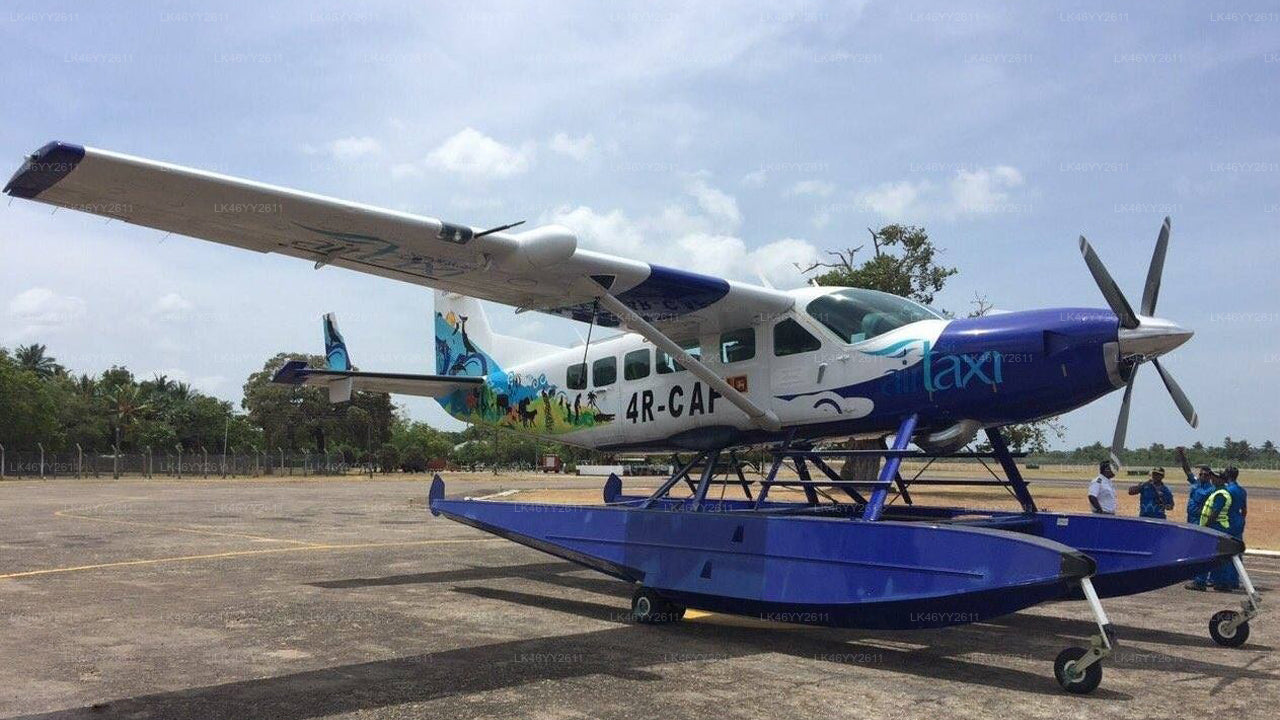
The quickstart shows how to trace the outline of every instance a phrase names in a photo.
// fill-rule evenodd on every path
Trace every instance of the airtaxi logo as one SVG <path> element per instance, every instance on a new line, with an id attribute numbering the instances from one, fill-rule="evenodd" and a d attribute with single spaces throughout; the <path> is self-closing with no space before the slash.
<path id="1" fill-rule="evenodd" d="M 920 363 L 886 375 L 881 388 L 888 394 L 902 394 L 923 391 L 931 393 L 965 389 L 976 384 L 989 386 L 993 388 L 1003 383 L 1004 356 L 996 350 L 988 350 L 981 353 L 941 353 L 936 351 L 929 340 L 917 339 L 899 343 L 871 354 L 905 358 L 918 348 Z"/>

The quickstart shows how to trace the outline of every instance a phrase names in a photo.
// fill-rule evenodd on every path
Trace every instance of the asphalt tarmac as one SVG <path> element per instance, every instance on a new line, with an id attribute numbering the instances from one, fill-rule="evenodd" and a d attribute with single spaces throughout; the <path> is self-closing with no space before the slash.
<path id="1" fill-rule="evenodd" d="M 985 624 L 931 631 L 869 632 L 793 626 L 694 612 L 682 623 L 653 627 L 628 622 L 629 586 L 425 512 L 426 485 L 419 480 L 20 481 L 0 482 L 0 717 L 282 720 L 323 717 L 547 718 L 1078 717 L 1271 717 L 1280 700 L 1280 662 L 1273 649 L 1276 619 L 1265 607 L 1245 648 L 1218 648 L 1207 636 L 1208 617 L 1217 610 L 1237 607 L 1241 597 L 1174 589 L 1103 601 L 1119 634 L 1119 651 L 1106 664 L 1101 688 L 1091 696 L 1064 695 L 1052 677 L 1052 660 L 1065 646 L 1085 644 L 1096 628 L 1084 602 L 1053 603 Z M 1264 595 L 1280 581 L 1280 560 L 1250 557 L 1246 563 Z M 499 478 L 450 483 L 450 494 L 484 495 L 500 486 Z M 598 486 L 599 479 L 556 479 L 557 487 Z"/>

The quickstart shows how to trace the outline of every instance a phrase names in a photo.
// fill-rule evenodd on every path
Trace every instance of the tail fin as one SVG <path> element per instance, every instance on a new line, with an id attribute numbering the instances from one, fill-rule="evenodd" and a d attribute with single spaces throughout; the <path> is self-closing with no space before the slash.
<path id="1" fill-rule="evenodd" d="M 337 327 L 336 318 L 332 312 L 323 316 L 323 328 L 326 356 L 326 369 L 346 371 L 351 369 L 351 364 L 345 343 Z"/>
<path id="2" fill-rule="evenodd" d="M 474 298 L 447 292 L 435 291 L 436 373 L 444 375 L 486 376 L 495 371 L 512 367 L 563 349 L 557 346 L 516 337 L 500 335 L 493 332 L 480 302 Z"/>

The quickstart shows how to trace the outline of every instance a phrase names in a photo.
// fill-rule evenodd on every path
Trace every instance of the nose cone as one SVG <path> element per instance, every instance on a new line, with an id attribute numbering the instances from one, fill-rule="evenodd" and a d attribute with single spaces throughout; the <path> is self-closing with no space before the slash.
<path id="1" fill-rule="evenodd" d="M 1119 349 L 1122 356 L 1139 355 L 1149 359 L 1165 354 L 1180 346 L 1192 337 L 1194 333 L 1166 319 L 1140 316 L 1138 327 L 1130 329 L 1121 327 L 1118 332 Z"/>

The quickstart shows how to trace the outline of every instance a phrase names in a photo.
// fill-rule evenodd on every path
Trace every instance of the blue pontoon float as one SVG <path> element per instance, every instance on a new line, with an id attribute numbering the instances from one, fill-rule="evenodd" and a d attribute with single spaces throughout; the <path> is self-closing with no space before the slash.
<path id="1" fill-rule="evenodd" d="M 990 429 L 991 453 L 956 453 L 947 457 L 994 458 L 1006 473 L 991 480 L 904 480 L 898 470 L 903 457 L 929 457 L 899 446 L 883 450 L 819 450 L 789 441 L 773 449 L 773 465 L 759 483 L 748 479 L 735 456 L 721 464 L 719 451 L 703 452 L 686 461 L 650 496 L 624 495 L 616 475 L 605 484 L 603 507 L 445 499 L 445 484 L 437 475 L 428 493 L 431 512 L 635 584 L 631 611 L 638 623 L 678 621 L 687 607 L 801 624 L 874 629 L 935 628 L 990 620 L 1046 601 L 1085 598 L 1100 628 L 1088 648 L 1066 648 L 1055 661 L 1055 677 L 1068 692 L 1090 692 L 1101 682 L 1101 661 L 1113 651 L 1116 636 L 1098 598 L 1143 592 L 1178 583 L 1225 562 L 1238 562 L 1243 543 L 1220 532 L 1185 524 L 1142 519 L 1039 511 L 999 432 Z M 910 485 L 1002 484 L 1020 501 L 1022 511 L 974 510 L 956 507 L 923 507 L 911 503 Z M 1248 620 L 1256 615 L 1258 596 L 1250 583 L 1243 611 L 1215 614 L 1210 633 L 1222 644 L 1240 645 L 1248 635 Z M 876 453 L 886 458 L 877 481 L 842 480 L 824 458 Z M 769 500 L 771 489 L 797 486 L 806 494 L 804 503 Z M 741 487 L 744 499 L 715 499 L 709 490 L 730 485 Z M 793 463 L 797 480 L 777 478 L 785 461 Z M 682 483 L 689 485 L 688 497 L 672 497 L 671 490 Z M 904 505 L 887 502 L 892 492 Z M 823 475 L 814 480 L 809 465 Z"/>

